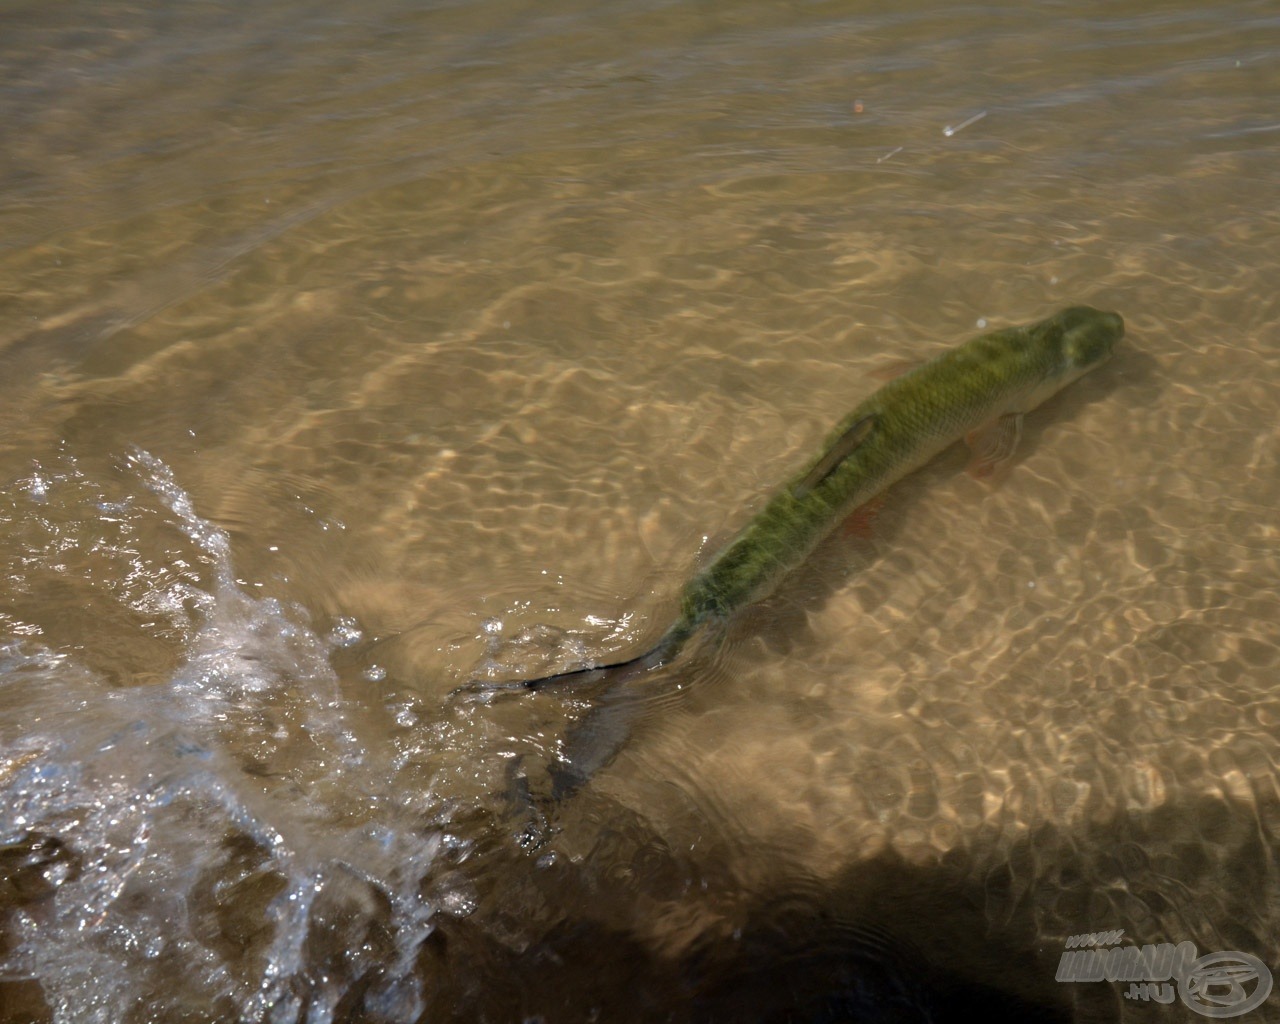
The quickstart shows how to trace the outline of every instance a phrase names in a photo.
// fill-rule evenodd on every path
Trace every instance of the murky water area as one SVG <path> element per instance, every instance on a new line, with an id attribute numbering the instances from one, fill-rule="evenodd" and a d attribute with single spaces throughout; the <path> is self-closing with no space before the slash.
<path id="1" fill-rule="evenodd" d="M 0 4 L 0 1022 L 246 1022 L 924 1020 L 1200 1021 L 1208 998 L 1185 971 L 1165 985 L 1059 977 L 1072 936 L 1123 929 L 1122 945 L 1193 943 L 1196 956 L 1231 950 L 1280 971 L 1280 519 L 1280 9 L 1267 0 L 992 5 L 541 0 L 13 3 Z M 838 531 L 773 597 L 733 622 L 724 640 L 644 679 L 644 706 L 612 758 L 571 798 L 552 801 L 548 771 L 599 695 L 572 689 L 462 701 L 457 686 L 529 676 L 644 649 L 670 621 L 681 583 L 881 380 L 884 367 L 1081 302 L 1122 313 L 1129 330 L 1114 359 L 1029 415 L 1016 466 L 994 491 L 968 477 L 958 448 L 893 488 L 870 533 Z M 1240 1019 L 1280 1020 L 1280 994 Z M 1259 978 L 1218 996 L 1238 1009 Z"/>

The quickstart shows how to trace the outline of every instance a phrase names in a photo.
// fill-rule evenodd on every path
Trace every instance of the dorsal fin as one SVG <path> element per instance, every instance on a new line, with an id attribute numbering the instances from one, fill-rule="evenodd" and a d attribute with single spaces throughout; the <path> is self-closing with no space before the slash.
<path id="1" fill-rule="evenodd" d="M 841 434 L 817 463 L 793 488 L 793 496 L 797 499 L 802 499 L 810 493 L 837 469 L 839 465 L 861 445 L 870 435 L 875 426 L 876 417 L 873 413 L 855 422 Z"/>

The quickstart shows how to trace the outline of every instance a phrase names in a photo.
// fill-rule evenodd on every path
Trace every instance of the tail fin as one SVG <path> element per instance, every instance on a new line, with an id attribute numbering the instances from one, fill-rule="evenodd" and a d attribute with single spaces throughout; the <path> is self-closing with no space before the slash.
<path id="1" fill-rule="evenodd" d="M 590 781 L 597 772 L 611 764 L 631 737 L 637 718 L 649 702 L 647 694 L 630 689 L 611 689 L 585 712 L 583 716 L 569 727 L 561 744 L 559 757 L 546 768 L 551 784 L 552 801 L 557 804 L 569 798 Z"/>
<path id="2" fill-rule="evenodd" d="M 676 699 L 676 691 L 682 689 L 677 680 L 660 687 L 647 686 L 638 688 L 625 685 L 641 673 L 666 665 L 701 629 L 678 634 L 674 626 L 657 648 L 638 659 L 612 667 L 617 670 L 585 712 L 567 731 L 561 744 L 559 758 L 547 769 L 552 785 L 552 801 L 559 803 L 569 798 L 612 762 L 630 738 L 639 718 L 665 703 Z M 720 629 L 714 628 L 702 638 L 711 642 L 723 635 Z M 687 663 L 679 669 L 683 673 L 690 667 Z M 705 651 L 705 641 L 698 649 Z"/>

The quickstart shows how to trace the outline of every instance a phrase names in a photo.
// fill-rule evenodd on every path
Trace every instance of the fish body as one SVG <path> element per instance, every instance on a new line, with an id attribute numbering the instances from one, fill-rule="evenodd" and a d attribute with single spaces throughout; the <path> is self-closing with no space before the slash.
<path id="1" fill-rule="evenodd" d="M 1033 324 L 1006 328 L 976 337 L 884 384 L 836 425 L 821 448 L 683 588 L 678 616 L 653 648 L 628 660 L 602 665 L 590 665 L 542 678 L 498 685 L 531 690 L 569 681 L 621 683 L 667 663 L 710 623 L 721 623 L 735 612 L 768 596 L 846 516 L 959 440 L 967 440 L 974 454 L 969 469 L 978 477 L 998 478 L 1010 463 L 1020 437 L 1022 416 L 1108 358 L 1125 329 L 1120 315 L 1077 305 Z M 625 737 L 628 714 L 607 714 L 603 705 L 583 721 L 557 776 L 557 797 L 576 788 L 612 755 Z M 477 681 L 477 689 L 492 690 L 495 686 Z"/>
<path id="2" fill-rule="evenodd" d="M 682 592 L 680 620 L 671 628 L 675 636 L 690 634 L 707 618 L 724 616 L 765 597 L 851 512 L 964 437 L 970 440 L 976 456 L 971 468 L 978 475 L 996 476 L 1012 457 L 1021 431 L 1021 416 L 1107 358 L 1124 329 L 1120 316 L 1086 307 L 1072 307 L 1033 325 L 1003 329 L 972 339 L 882 386 L 835 426 L 819 454 L 773 496 L 767 504 Z"/>
<path id="3" fill-rule="evenodd" d="M 849 514 L 959 440 L 967 439 L 974 453 L 970 468 L 975 475 L 998 478 L 1016 451 L 1023 415 L 1108 358 L 1125 329 L 1120 315 L 1077 305 L 1034 324 L 1002 329 L 974 338 L 890 381 L 852 410 L 832 431 L 817 455 L 771 497 L 765 507 L 687 583 L 681 594 L 679 615 L 654 648 L 635 658 L 614 664 L 584 667 L 540 679 L 518 681 L 515 686 L 533 689 L 600 671 L 630 669 L 633 675 L 669 661 L 707 622 L 722 621 L 741 608 L 765 598 Z"/>

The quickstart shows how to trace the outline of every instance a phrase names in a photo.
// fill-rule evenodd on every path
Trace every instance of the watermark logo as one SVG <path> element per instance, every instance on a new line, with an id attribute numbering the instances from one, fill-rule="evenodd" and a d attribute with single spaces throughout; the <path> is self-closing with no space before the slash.
<path id="1" fill-rule="evenodd" d="M 1171 1004 L 1175 996 L 1194 1011 L 1211 1018 L 1227 1018 L 1241 1015 L 1259 1007 L 1269 997 L 1274 983 L 1271 971 L 1258 957 L 1237 951 L 1221 951 L 1200 956 L 1193 942 L 1147 944 L 1143 946 L 1121 945 L 1123 929 L 1069 936 L 1055 976 L 1059 982 L 1128 981 L 1125 999 Z"/>

